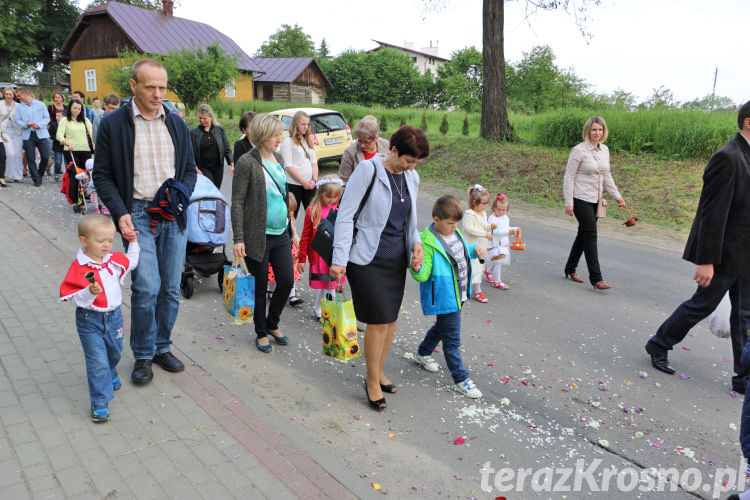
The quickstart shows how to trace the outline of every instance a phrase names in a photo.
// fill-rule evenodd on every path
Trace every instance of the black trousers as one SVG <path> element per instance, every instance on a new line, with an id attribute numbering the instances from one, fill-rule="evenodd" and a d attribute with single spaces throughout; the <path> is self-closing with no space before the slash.
<path id="1" fill-rule="evenodd" d="M 85 170 L 85 163 L 93 154 L 89 151 L 74 151 L 71 153 L 68 149 L 64 153 L 66 168 L 69 178 L 69 185 L 68 194 L 71 200 L 73 200 L 73 204 L 76 204 L 78 199 L 79 182 L 75 177 L 76 173 L 76 169 L 74 165 L 66 166 L 75 158 L 75 165 L 80 169 Z"/>
<path id="2" fill-rule="evenodd" d="M 255 278 L 255 308 L 253 320 L 257 337 L 262 338 L 267 336 L 270 330 L 277 330 L 280 317 L 291 291 L 293 284 L 293 273 L 291 249 L 291 241 L 287 230 L 279 236 L 266 235 L 266 244 L 265 253 L 262 261 L 256 261 L 246 257 L 245 259 L 248 269 Z M 268 271 L 269 263 L 273 271 L 276 281 L 276 287 L 271 298 L 270 305 L 266 309 L 266 294 L 268 278 Z"/>
<path id="3" fill-rule="evenodd" d="M 4 179 L 5 175 L 6 165 L 6 158 L 5 147 L 3 142 L 0 138 L 0 179 Z"/>
<path id="4" fill-rule="evenodd" d="M 223 180 L 224 170 L 224 165 L 223 160 L 221 166 L 211 165 L 203 165 L 199 166 L 203 175 L 210 179 L 214 183 L 216 187 L 220 189 Z"/>
<path id="5" fill-rule="evenodd" d="M 287 187 L 288 191 L 294 195 L 296 199 L 297 203 L 297 208 L 294 213 L 295 220 L 297 216 L 300 206 L 304 205 L 305 211 L 311 203 L 314 196 L 316 192 L 317 188 L 313 188 L 312 190 L 308 190 L 304 189 L 301 185 L 287 183 Z"/>
<path id="6" fill-rule="evenodd" d="M 672 314 L 658 329 L 655 336 L 648 341 L 648 347 L 655 350 L 665 351 L 670 350 L 677 344 L 682 341 L 693 326 L 708 316 L 716 308 L 728 289 L 731 303 L 730 329 L 735 375 L 732 379 L 733 386 L 745 386 L 745 378 L 748 374 L 742 367 L 740 361 L 747 333 L 750 328 L 750 280 L 731 275 L 715 273 L 711 282 L 708 287 L 698 287 L 692 297 L 678 306 Z"/>
<path id="7" fill-rule="evenodd" d="M 593 284 L 603 280 L 598 260 L 596 216 L 597 203 L 588 202 L 574 198 L 574 214 L 579 224 L 577 235 L 573 243 L 564 271 L 567 274 L 575 273 L 582 254 L 585 256 L 589 274 L 589 280 Z"/>

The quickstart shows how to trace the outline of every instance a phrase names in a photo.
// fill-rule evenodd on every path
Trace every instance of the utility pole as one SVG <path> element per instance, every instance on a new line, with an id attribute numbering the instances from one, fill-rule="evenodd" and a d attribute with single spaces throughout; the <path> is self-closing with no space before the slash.
<path id="1" fill-rule="evenodd" d="M 714 109 L 716 85 L 717 81 L 718 73 L 718 67 L 716 67 L 715 72 L 713 85 L 711 101 L 711 107 L 712 111 Z"/>

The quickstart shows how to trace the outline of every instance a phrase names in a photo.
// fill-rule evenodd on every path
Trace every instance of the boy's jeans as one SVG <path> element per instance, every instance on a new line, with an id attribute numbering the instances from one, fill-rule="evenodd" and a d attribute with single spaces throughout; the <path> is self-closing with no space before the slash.
<path id="1" fill-rule="evenodd" d="M 130 344 L 136 360 L 146 359 L 151 360 L 155 355 L 170 352 L 171 334 L 179 309 L 179 290 L 186 252 L 187 238 L 187 231 L 180 231 L 176 221 L 162 220 L 152 227 L 150 214 L 146 210 L 150 203 L 140 200 L 133 200 L 131 211 L 132 223 L 137 231 L 140 250 L 138 266 L 132 271 L 131 324 Z"/>
<path id="2" fill-rule="evenodd" d="M 121 357 L 123 345 L 123 322 L 122 313 L 120 308 L 107 312 L 94 311 L 78 307 L 76 311 L 76 325 L 84 353 L 91 404 L 95 406 L 105 406 L 114 398 L 112 380 L 117 376 L 116 367 Z"/>
<path id="3" fill-rule="evenodd" d="M 436 322 L 428 331 L 417 352 L 421 356 L 427 356 L 433 353 L 438 343 L 442 340 L 443 346 L 443 350 L 446 362 L 452 374 L 455 383 L 458 384 L 469 378 L 469 373 L 464 369 L 461 358 L 460 350 L 460 310 L 453 313 L 436 315 Z"/>
<path id="4" fill-rule="evenodd" d="M 63 170 L 63 163 L 64 161 L 63 152 L 59 152 L 55 151 L 54 154 L 54 175 L 62 175 L 64 171 Z"/>

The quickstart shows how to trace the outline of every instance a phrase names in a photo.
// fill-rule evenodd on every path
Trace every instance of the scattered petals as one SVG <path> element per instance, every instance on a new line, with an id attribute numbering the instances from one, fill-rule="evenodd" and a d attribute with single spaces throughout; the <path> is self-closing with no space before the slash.
<path id="1" fill-rule="evenodd" d="M 403 358 L 408 359 L 414 359 L 414 354 L 410 352 L 406 352 L 403 354 Z"/>
<path id="2" fill-rule="evenodd" d="M 371 487 L 373 487 L 376 491 L 380 491 L 381 489 L 381 485 L 378 483 L 371 483 Z"/>
<path id="3" fill-rule="evenodd" d="M 457 437 L 459 438 L 455 438 L 453 442 L 454 444 L 455 445 L 461 445 L 465 443 L 465 439 L 461 437 Z"/>
<path id="4" fill-rule="evenodd" d="M 730 429 L 734 431 L 737 430 L 737 426 L 733 423 L 730 423 L 729 426 Z"/>
<path id="5" fill-rule="evenodd" d="M 609 447 L 609 442 L 605 439 L 601 439 L 597 442 L 602 446 L 605 447 Z"/>
<path id="6" fill-rule="evenodd" d="M 391 439 L 395 438 L 395 434 L 394 433 L 390 433 L 386 436 L 390 439 Z"/>

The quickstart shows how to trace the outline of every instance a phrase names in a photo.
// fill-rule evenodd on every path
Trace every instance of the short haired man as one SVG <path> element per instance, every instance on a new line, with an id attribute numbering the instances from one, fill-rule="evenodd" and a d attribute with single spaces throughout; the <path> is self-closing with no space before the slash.
<path id="1" fill-rule="evenodd" d="M 16 92 L 20 102 L 16 109 L 15 121 L 21 130 L 24 150 L 32 179 L 35 186 L 40 187 L 49 160 L 51 144 L 50 137 L 47 126 L 51 120 L 46 106 L 40 101 L 34 99 L 32 94 L 25 88 L 18 88 Z M 35 150 L 39 150 L 40 162 L 37 167 Z"/>
<path id="2" fill-rule="evenodd" d="M 197 174 L 188 128 L 181 118 L 163 107 L 162 102 L 167 90 L 167 71 L 158 61 L 143 59 L 133 64 L 130 85 L 134 97 L 124 106 L 109 114 L 99 125 L 93 179 L 101 199 L 109 209 L 124 239 L 130 239 L 136 233 L 141 251 L 139 265 L 133 274 L 131 308 L 131 348 L 136 359 L 131 379 L 136 386 L 146 384 L 152 380 L 152 361 L 168 371 L 176 372 L 184 369 L 183 363 L 170 353 L 171 333 L 179 308 L 179 288 L 184 261 L 187 234 L 179 229 L 177 220 L 153 219 L 147 210 L 162 185 L 171 178 L 185 186 L 188 197 L 194 188 Z"/>
<path id="3" fill-rule="evenodd" d="M 94 141 L 96 141 L 97 134 L 99 125 L 101 121 L 106 115 L 119 108 L 120 104 L 119 98 L 114 94 L 110 94 L 105 97 L 102 109 L 102 113 L 96 115 L 96 117 L 92 123 Z"/>
<path id="4" fill-rule="evenodd" d="M 95 118 L 95 114 L 92 109 L 85 105 L 85 95 L 82 91 L 78 90 L 73 92 L 72 93 L 72 98 L 80 100 L 83 106 L 85 113 L 85 117 L 89 119 L 92 124 Z"/>
<path id="5" fill-rule="evenodd" d="M 748 374 L 740 362 L 750 323 L 750 234 L 747 230 L 747 222 L 750 217 L 750 100 L 743 105 L 738 114 L 739 133 L 729 142 L 713 155 L 704 171 L 703 186 L 696 215 L 683 255 L 684 259 L 696 264 L 694 279 L 698 287 L 692 297 L 681 304 L 661 326 L 645 346 L 655 368 L 671 375 L 676 371 L 669 363 L 667 353 L 678 343 L 682 341 L 692 327 L 711 313 L 728 290 L 731 303 L 730 330 L 734 360 L 733 390 L 744 395 Z"/>

